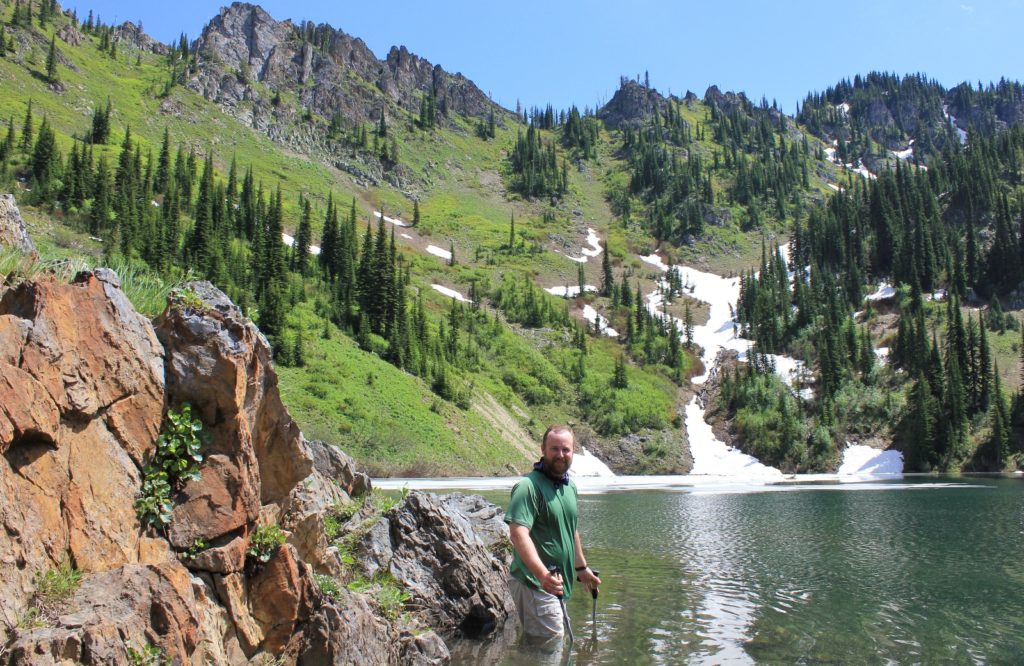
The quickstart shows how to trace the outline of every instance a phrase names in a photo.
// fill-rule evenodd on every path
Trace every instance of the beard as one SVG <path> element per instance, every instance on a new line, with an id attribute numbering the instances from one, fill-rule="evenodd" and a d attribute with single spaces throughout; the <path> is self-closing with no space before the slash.
<path id="1" fill-rule="evenodd" d="M 568 472 L 572 462 L 571 458 L 560 458 L 556 459 L 545 456 L 544 460 L 545 464 L 545 469 L 551 474 L 555 476 L 560 476 Z"/>

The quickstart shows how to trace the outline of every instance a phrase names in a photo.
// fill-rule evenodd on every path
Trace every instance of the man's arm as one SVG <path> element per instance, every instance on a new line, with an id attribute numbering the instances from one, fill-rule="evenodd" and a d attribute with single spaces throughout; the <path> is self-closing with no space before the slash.
<path id="1" fill-rule="evenodd" d="M 578 530 L 576 530 L 574 539 L 575 543 L 574 547 L 575 551 L 575 561 L 577 569 L 576 574 L 579 579 L 584 585 L 593 590 L 598 588 L 602 581 L 596 576 L 586 563 Z M 580 571 L 579 567 L 586 567 Z"/>
<path id="2" fill-rule="evenodd" d="M 509 526 L 511 543 L 526 567 L 541 584 L 542 588 L 551 595 L 560 596 L 564 593 L 561 577 L 548 572 L 539 555 L 530 536 L 530 530 L 526 526 L 510 521 Z M 577 548 L 579 542 L 577 537 Z"/>

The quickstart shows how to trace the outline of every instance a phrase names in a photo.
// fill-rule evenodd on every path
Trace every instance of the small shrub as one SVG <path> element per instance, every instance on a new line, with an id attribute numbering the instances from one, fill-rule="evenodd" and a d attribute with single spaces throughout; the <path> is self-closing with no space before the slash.
<path id="1" fill-rule="evenodd" d="M 172 660 L 166 657 L 161 649 L 152 645 L 147 645 L 138 651 L 131 647 L 127 647 L 127 653 L 128 661 L 131 666 L 171 666 Z"/>
<path id="2" fill-rule="evenodd" d="M 271 525 L 258 527 L 254 532 L 250 540 L 250 545 L 246 553 L 247 557 L 251 558 L 255 561 L 261 563 L 266 563 L 274 554 L 279 547 L 285 543 L 286 537 L 277 525 Z"/>
<path id="3" fill-rule="evenodd" d="M 324 595 L 334 599 L 339 598 L 341 593 L 341 587 L 338 581 L 331 576 L 314 573 L 314 579 L 319 589 Z"/>
<path id="4" fill-rule="evenodd" d="M 153 459 L 145 466 L 141 496 L 135 501 L 135 507 L 140 520 L 146 526 L 161 528 L 170 522 L 173 505 L 170 495 L 186 481 L 200 478 L 199 466 L 202 461 L 201 446 L 206 438 L 201 421 L 192 419 L 190 404 L 186 403 L 178 410 L 170 410 L 162 432 L 157 439 Z"/>
<path id="5" fill-rule="evenodd" d="M 411 599 L 410 594 L 388 573 L 379 573 L 371 579 L 358 579 L 349 583 L 347 587 L 350 591 L 371 596 L 376 602 L 385 616 L 392 620 L 397 619 L 400 613 Z"/>
<path id="6" fill-rule="evenodd" d="M 82 572 L 72 565 L 69 558 L 65 558 L 57 569 L 50 570 L 39 576 L 36 582 L 35 596 L 37 601 L 44 606 L 52 605 L 63 601 L 70 597 L 78 588 L 81 584 Z"/>
<path id="7" fill-rule="evenodd" d="M 197 538 L 193 543 L 188 550 L 183 553 L 182 557 L 187 560 L 193 560 L 198 554 L 207 549 L 208 545 L 202 538 Z"/>
<path id="8" fill-rule="evenodd" d="M 191 288 L 184 288 L 177 292 L 177 306 L 185 310 L 201 314 L 207 311 L 207 306 L 200 296 Z"/>

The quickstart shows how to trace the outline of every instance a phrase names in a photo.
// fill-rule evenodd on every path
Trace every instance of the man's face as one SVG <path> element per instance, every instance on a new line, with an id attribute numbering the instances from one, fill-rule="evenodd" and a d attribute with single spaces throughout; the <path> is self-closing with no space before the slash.
<path id="1" fill-rule="evenodd" d="M 574 443 L 572 433 L 564 431 L 557 431 L 548 434 L 542 449 L 542 453 L 546 468 L 552 475 L 559 476 L 567 472 L 572 464 L 574 449 Z"/>

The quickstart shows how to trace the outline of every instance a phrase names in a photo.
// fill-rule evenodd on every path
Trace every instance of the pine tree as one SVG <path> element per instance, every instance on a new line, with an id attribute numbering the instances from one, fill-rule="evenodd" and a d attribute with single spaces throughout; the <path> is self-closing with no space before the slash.
<path id="1" fill-rule="evenodd" d="M 32 110 L 33 102 L 31 98 L 28 103 L 21 132 L 20 151 L 27 154 L 32 148 L 34 141 L 33 117 Z"/>
<path id="2" fill-rule="evenodd" d="M 312 236 L 311 219 L 311 204 L 307 197 L 303 202 L 302 207 L 302 213 L 296 234 L 294 244 L 294 265 L 297 272 L 304 277 L 307 275 L 309 250 Z"/>
<path id="3" fill-rule="evenodd" d="M 414 204 L 412 226 L 414 227 L 418 227 L 421 221 L 420 216 L 420 210 L 418 200 L 414 200 Z"/>
<path id="4" fill-rule="evenodd" d="M 614 277 L 609 253 L 607 243 L 605 243 L 602 254 L 602 281 L 601 296 L 610 297 L 614 289 Z"/>
<path id="5" fill-rule="evenodd" d="M 614 372 L 611 384 L 612 387 L 616 389 L 624 389 L 628 388 L 628 379 L 626 371 L 626 365 L 624 356 L 620 354 L 616 356 Z"/>
<path id="6" fill-rule="evenodd" d="M 55 41 L 55 34 L 51 39 L 46 62 L 46 77 L 50 84 L 54 85 L 59 83 L 58 70 L 57 72 L 58 60 L 58 54 Z"/>

